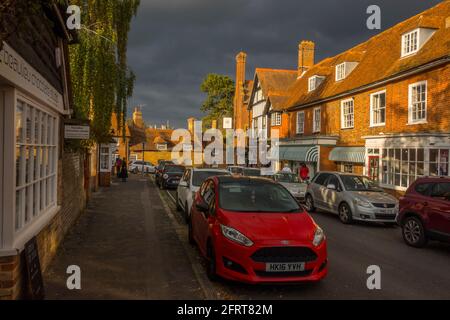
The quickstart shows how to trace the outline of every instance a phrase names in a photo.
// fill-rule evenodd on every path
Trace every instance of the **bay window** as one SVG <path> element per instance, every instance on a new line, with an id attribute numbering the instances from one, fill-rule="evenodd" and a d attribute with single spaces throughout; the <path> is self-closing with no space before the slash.
<path id="1" fill-rule="evenodd" d="M 15 229 L 18 233 L 44 212 L 56 206 L 57 199 L 56 195 L 57 191 L 57 168 L 58 122 L 57 117 L 53 114 L 37 107 L 28 102 L 19 98 L 16 102 L 15 115 L 15 160 L 16 164 L 15 175 Z"/>

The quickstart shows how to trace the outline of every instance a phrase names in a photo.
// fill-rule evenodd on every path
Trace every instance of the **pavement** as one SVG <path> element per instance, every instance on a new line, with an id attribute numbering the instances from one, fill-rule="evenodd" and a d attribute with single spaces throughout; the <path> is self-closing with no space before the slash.
<path id="1" fill-rule="evenodd" d="M 205 299 L 204 292 L 196 278 L 189 259 L 161 200 L 158 190 L 147 178 L 132 175 L 126 183 L 116 181 L 110 188 L 105 188 L 93 197 L 87 210 L 69 232 L 51 265 L 44 275 L 46 299 L 138 299 Z M 72 265 L 81 267 L 81 290 L 68 290 L 66 283 L 68 277 L 67 268 Z"/>
<path id="2" fill-rule="evenodd" d="M 203 259 L 196 248 L 191 247 L 187 240 L 187 228 L 181 215 L 175 208 L 176 191 L 160 191 L 150 179 L 132 175 L 127 183 L 115 182 L 112 187 L 95 194 L 86 212 L 68 234 L 52 264 L 44 275 L 47 299 L 240 299 L 246 300 L 267 299 L 450 299 L 450 245 L 432 241 L 426 249 L 415 249 L 404 245 L 399 228 L 375 224 L 342 225 L 336 215 L 321 212 L 312 214 L 313 218 L 324 230 L 328 238 L 329 274 L 323 281 L 313 284 L 279 285 L 247 285 L 223 280 L 213 283 L 206 277 Z M 66 271 L 69 265 L 78 265 L 81 269 L 82 290 L 68 290 L 66 284 L 68 275 Z M 367 269 L 371 264 L 381 267 L 381 290 L 369 290 L 366 285 Z"/>

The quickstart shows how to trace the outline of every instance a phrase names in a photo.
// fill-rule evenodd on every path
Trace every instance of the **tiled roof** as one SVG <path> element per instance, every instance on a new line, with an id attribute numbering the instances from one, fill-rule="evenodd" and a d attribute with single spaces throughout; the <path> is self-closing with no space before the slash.
<path id="1" fill-rule="evenodd" d="M 250 96 L 254 81 L 252 80 L 246 80 L 244 86 L 244 94 L 245 92 L 244 99 L 244 105 L 248 105 L 250 98 Z"/>
<path id="2" fill-rule="evenodd" d="M 264 68 L 257 68 L 255 72 L 255 79 L 257 78 L 261 86 L 262 91 L 264 96 L 267 97 L 271 94 L 280 94 L 288 90 L 295 82 L 297 78 L 298 72 L 297 70 L 268 69 Z"/>
<path id="3" fill-rule="evenodd" d="M 436 6 L 398 24 L 363 43 L 338 55 L 324 60 L 314 66 L 298 79 L 289 91 L 287 107 L 298 107 L 342 94 L 352 90 L 384 80 L 390 77 L 431 62 L 440 58 L 449 57 L 450 49 L 450 27 L 446 27 L 446 20 L 450 15 L 450 1 L 446 0 Z M 401 59 L 401 39 L 403 34 L 420 27 L 436 29 L 433 35 L 416 54 Z M 345 62 L 358 62 L 357 66 L 343 81 L 335 82 L 335 65 Z M 325 76 L 324 80 L 316 90 L 308 93 L 308 78 L 315 75 Z"/>
<path id="4" fill-rule="evenodd" d="M 146 151 L 158 151 L 156 144 L 162 144 L 166 143 L 169 151 L 174 147 L 174 143 L 171 141 L 171 137 L 173 130 L 169 129 L 158 129 L 150 128 L 146 130 L 146 142 L 144 147 Z M 132 146 L 131 149 L 133 151 L 142 151 L 142 144 L 140 143 Z"/>

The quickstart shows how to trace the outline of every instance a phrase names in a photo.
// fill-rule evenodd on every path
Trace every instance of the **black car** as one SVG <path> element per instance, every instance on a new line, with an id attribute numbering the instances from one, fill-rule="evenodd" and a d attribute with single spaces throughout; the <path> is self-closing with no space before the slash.
<path id="1" fill-rule="evenodd" d="M 180 165 L 174 165 L 170 164 L 172 165 L 166 165 L 160 174 L 159 178 L 156 181 L 157 185 L 161 188 L 159 189 L 177 188 L 180 181 L 184 173 L 185 169 L 185 167 Z"/>
<path id="2" fill-rule="evenodd" d="M 163 170 L 166 165 L 174 165 L 174 163 L 173 161 L 165 160 L 158 160 L 158 165 L 155 169 L 155 180 L 158 185 L 159 185 L 159 179 Z"/>

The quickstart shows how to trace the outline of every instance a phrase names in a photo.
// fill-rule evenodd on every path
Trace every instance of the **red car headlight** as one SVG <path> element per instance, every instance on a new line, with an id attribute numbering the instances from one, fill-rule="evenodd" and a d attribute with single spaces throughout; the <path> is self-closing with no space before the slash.
<path id="1" fill-rule="evenodd" d="M 254 243 L 248 238 L 237 230 L 223 225 L 220 225 L 223 236 L 230 240 L 247 247 L 251 247 Z"/>
<path id="2" fill-rule="evenodd" d="M 314 237 L 312 242 L 315 247 L 317 247 L 324 241 L 325 237 L 325 235 L 323 231 L 320 227 L 317 226 L 316 230 L 314 234 Z"/>

